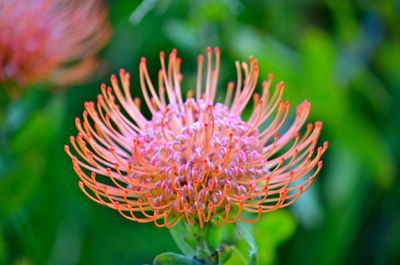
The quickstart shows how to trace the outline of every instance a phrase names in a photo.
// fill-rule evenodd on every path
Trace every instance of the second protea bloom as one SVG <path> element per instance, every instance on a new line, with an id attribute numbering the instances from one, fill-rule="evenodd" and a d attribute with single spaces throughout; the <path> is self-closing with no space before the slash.
<path id="1" fill-rule="evenodd" d="M 1 0 L 0 5 L 0 84 L 11 84 L 12 88 L 10 94 L 17 96 L 19 91 L 37 81 L 44 80 L 57 84 L 67 84 L 80 80 L 88 75 L 95 67 L 97 60 L 95 55 L 105 44 L 108 40 L 110 35 L 110 27 L 106 20 L 107 10 L 100 0 Z"/>
<path id="2" fill-rule="evenodd" d="M 121 69 L 119 79 L 113 75 L 111 79 L 111 86 L 102 85 L 96 102 L 86 102 L 82 120 L 76 117 L 77 136 L 69 139 L 77 156 L 72 153 L 68 145 L 64 148 L 72 159 L 74 169 L 80 178 L 79 186 L 86 195 L 96 202 L 117 210 L 127 219 L 139 222 L 153 222 L 158 226 L 172 227 L 183 220 L 190 224 L 199 224 L 202 228 L 207 221 L 220 225 L 239 221 L 254 222 L 264 213 L 292 204 L 309 188 L 322 165 L 321 157 L 327 147 L 327 142 L 317 148 L 317 142 L 323 123 L 309 124 L 302 130 L 311 107 L 307 100 L 297 107 L 296 116 L 290 124 L 286 123 L 290 106 L 289 102 L 281 100 L 285 85 L 279 82 L 271 94 L 272 74 L 262 84 L 262 94 L 255 93 L 259 71 L 257 61 L 251 58 L 248 63 L 236 63 L 237 83 L 229 82 L 224 102 L 215 102 L 220 61 L 220 51 L 216 47 L 213 51 L 208 47 L 205 61 L 201 54 L 198 58 L 198 71 L 195 91 L 189 91 L 184 99 L 181 92 L 182 76 L 180 72 L 181 61 L 176 50 L 172 51 L 166 64 L 164 52 L 160 54 L 161 66 L 157 90 L 149 77 L 145 58 L 141 60 L 139 78 L 144 100 L 152 116 L 149 120 L 142 114 L 140 100 L 131 96 L 130 87 L 130 75 Z M 240 116 L 252 98 L 252 112 L 246 120 Z M 252 212 L 254 216 L 243 213 Z"/>

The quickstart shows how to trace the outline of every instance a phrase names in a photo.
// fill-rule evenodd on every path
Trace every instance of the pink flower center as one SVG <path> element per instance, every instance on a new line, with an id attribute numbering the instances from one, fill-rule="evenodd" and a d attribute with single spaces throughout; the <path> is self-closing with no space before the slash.
<path id="1" fill-rule="evenodd" d="M 245 196 L 249 190 L 248 184 L 241 184 L 238 180 L 258 179 L 269 171 L 261 166 L 247 166 L 248 161 L 254 161 L 262 156 L 262 145 L 257 137 L 258 131 L 253 129 L 237 115 L 230 113 L 226 105 L 218 103 L 213 107 L 202 100 L 188 99 L 184 104 L 186 115 L 182 115 L 178 105 L 169 105 L 166 111 L 157 112 L 147 126 L 145 135 L 137 135 L 134 150 L 130 163 L 133 168 L 146 167 L 150 170 L 157 169 L 158 173 L 152 176 L 151 182 L 157 182 L 150 190 L 146 189 L 152 196 L 153 205 L 160 207 L 167 205 L 174 207 L 186 204 L 190 205 L 189 211 L 201 209 L 205 211 L 208 203 L 222 205 L 223 200 L 230 200 L 223 195 L 224 186 L 229 186 L 231 192 L 240 196 Z M 132 172 L 131 177 L 142 183 L 148 181 L 148 177 Z M 145 188 L 138 187 L 138 191 Z M 177 196 L 179 191 L 182 196 Z"/>

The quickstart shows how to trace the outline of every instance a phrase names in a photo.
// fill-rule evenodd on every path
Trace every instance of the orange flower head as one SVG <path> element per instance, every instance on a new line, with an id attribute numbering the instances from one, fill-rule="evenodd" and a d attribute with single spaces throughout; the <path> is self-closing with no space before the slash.
<path id="1" fill-rule="evenodd" d="M 215 102 L 220 61 L 220 50 L 207 48 L 206 60 L 201 54 L 198 58 L 197 84 L 195 91 L 189 91 L 184 99 L 181 92 L 182 76 L 180 72 L 181 61 L 176 50 L 172 51 L 166 64 L 164 52 L 160 54 L 161 66 L 157 90 L 149 77 L 145 58 L 141 59 L 139 79 L 144 100 L 152 116 L 149 120 L 141 112 L 139 98 L 132 99 L 130 89 L 130 74 L 120 70 L 120 81 L 112 74 L 110 88 L 103 84 L 97 102 L 86 102 L 82 120 L 76 117 L 77 137 L 71 137 L 70 141 L 76 155 L 65 145 L 65 150 L 72 159 L 74 169 L 80 179 L 79 187 L 92 200 L 116 210 L 127 219 L 143 223 L 153 222 L 160 227 L 172 227 L 182 220 L 203 227 L 208 221 L 220 225 L 238 221 L 255 222 L 262 214 L 291 204 L 310 187 L 322 166 L 320 159 L 327 148 L 327 142 L 317 148 L 317 142 L 323 123 L 309 124 L 301 131 L 312 106 L 306 101 L 299 105 L 293 123 L 286 125 L 290 104 L 282 100 L 284 84 L 279 82 L 271 95 L 272 74 L 262 84 L 262 94 L 254 93 L 259 73 L 258 62 L 251 58 L 248 63 L 236 63 L 237 83 L 229 82 L 224 103 Z M 240 117 L 252 97 L 254 102 L 250 116 L 246 121 Z M 255 213 L 255 219 L 245 219 L 245 212 Z M 206 62 L 207 67 L 203 74 L 203 66 Z"/>
<path id="2" fill-rule="evenodd" d="M 67 84 L 81 79 L 87 76 L 97 63 L 95 54 L 108 41 L 110 34 L 110 27 L 106 20 L 107 11 L 99 0 L 3 0 L 0 4 L 0 83 L 9 83 L 20 89 L 36 81 L 45 79 L 55 84 Z M 16 90 L 10 93 L 18 94 Z"/>

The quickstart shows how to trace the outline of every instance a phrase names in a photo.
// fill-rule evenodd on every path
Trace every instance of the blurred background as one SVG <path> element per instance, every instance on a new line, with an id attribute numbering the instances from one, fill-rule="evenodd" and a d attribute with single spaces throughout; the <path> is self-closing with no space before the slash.
<path id="1" fill-rule="evenodd" d="M 221 100 L 228 81 L 235 80 L 234 60 L 247 60 L 250 54 L 259 60 L 262 80 L 272 71 L 276 81 L 286 81 L 285 99 L 290 100 L 293 106 L 307 98 L 313 105 L 309 121 L 324 121 L 324 127 L 320 139 L 329 141 L 330 147 L 324 158 L 324 167 L 312 187 L 292 207 L 268 214 L 252 228 L 259 248 L 260 264 L 324 264 L 328 265 L 349 264 L 400 264 L 400 186 L 398 166 L 400 153 L 400 2 L 387 0 L 321 0 L 286 1 L 276 0 L 261 1 L 227 0 L 146 0 L 142 1 L 122 0 L 114 1 L 108 0 L 108 19 L 113 34 L 99 54 L 100 61 L 95 70 L 86 80 L 62 86 L 41 80 L 28 85 L 19 96 L 9 96 L 7 84 L 2 84 L 0 117 L 0 264 L 28 265 L 33 264 L 89 265 L 151 263 L 154 256 L 164 251 L 178 251 L 166 229 L 157 228 L 150 224 L 139 224 L 126 220 L 115 211 L 94 203 L 81 193 L 77 184 L 78 178 L 72 169 L 72 163 L 62 148 L 76 132 L 73 119 L 82 115 L 84 101 L 95 100 L 102 82 L 109 84 L 109 76 L 123 68 L 131 73 L 132 94 L 141 96 L 138 80 L 138 65 L 141 57 L 146 56 L 152 76 L 156 78 L 159 67 L 158 52 L 177 48 L 183 63 L 184 89 L 194 89 L 197 54 L 204 53 L 206 46 L 217 46 L 221 48 L 222 59 L 219 98 Z M 23 16 L 13 23 L 28 23 Z"/>

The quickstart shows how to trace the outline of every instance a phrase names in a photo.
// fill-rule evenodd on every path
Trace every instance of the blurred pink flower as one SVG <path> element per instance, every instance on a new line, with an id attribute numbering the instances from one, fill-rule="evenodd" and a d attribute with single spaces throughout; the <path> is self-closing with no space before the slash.
<path id="1" fill-rule="evenodd" d="M 158 226 L 172 227 L 183 219 L 191 225 L 197 223 L 203 228 L 205 222 L 212 222 L 219 225 L 239 221 L 254 222 L 264 213 L 292 204 L 310 187 L 322 166 L 320 159 L 327 148 L 327 142 L 317 148 L 317 142 L 323 123 L 308 124 L 301 136 L 300 132 L 312 106 L 306 100 L 297 107 L 296 116 L 291 125 L 285 125 L 290 105 L 282 100 L 284 84 L 279 82 L 271 95 L 272 74 L 262 84 L 262 94 L 254 93 L 259 73 L 258 64 L 252 57 L 248 63 L 236 63 L 237 83 L 229 82 L 224 103 L 215 102 L 220 61 L 220 51 L 216 47 L 213 53 L 208 47 L 206 60 L 205 83 L 203 79 L 204 56 L 198 56 L 197 86 L 195 92 L 189 91 L 184 101 L 181 92 L 182 76 L 180 72 L 181 61 L 174 49 L 169 57 L 169 64 L 165 64 L 164 53 L 160 53 L 161 67 L 158 78 L 158 90 L 152 85 L 144 57 L 140 64 L 140 83 L 144 98 L 152 117 L 149 121 L 141 112 L 139 98 L 132 99 L 130 89 L 130 74 L 120 70 L 120 83 L 114 75 L 110 78 L 112 87 L 101 86 L 102 94 L 98 95 L 98 102 L 86 102 L 82 120 L 76 117 L 76 126 L 79 132 L 77 137 L 71 137 L 70 141 L 78 157 L 71 153 L 69 146 L 65 146 L 65 150 L 72 159 L 74 169 L 80 178 L 79 187 L 93 201 L 117 210 L 127 219 L 143 223 L 152 221 Z M 254 103 L 250 117 L 245 121 L 240 117 L 252 96 Z M 253 220 L 244 219 L 244 211 L 258 214 Z"/>
<path id="2" fill-rule="evenodd" d="M 0 83 L 11 83 L 19 90 L 36 81 L 45 79 L 55 84 L 66 84 L 80 80 L 88 75 L 93 69 L 97 62 L 95 54 L 108 41 L 110 34 L 110 27 L 106 20 L 107 10 L 99 0 L 3 0 L 0 4 Z M 18 94 L 18 91 L 9 91 L 14 94 Z"/>

